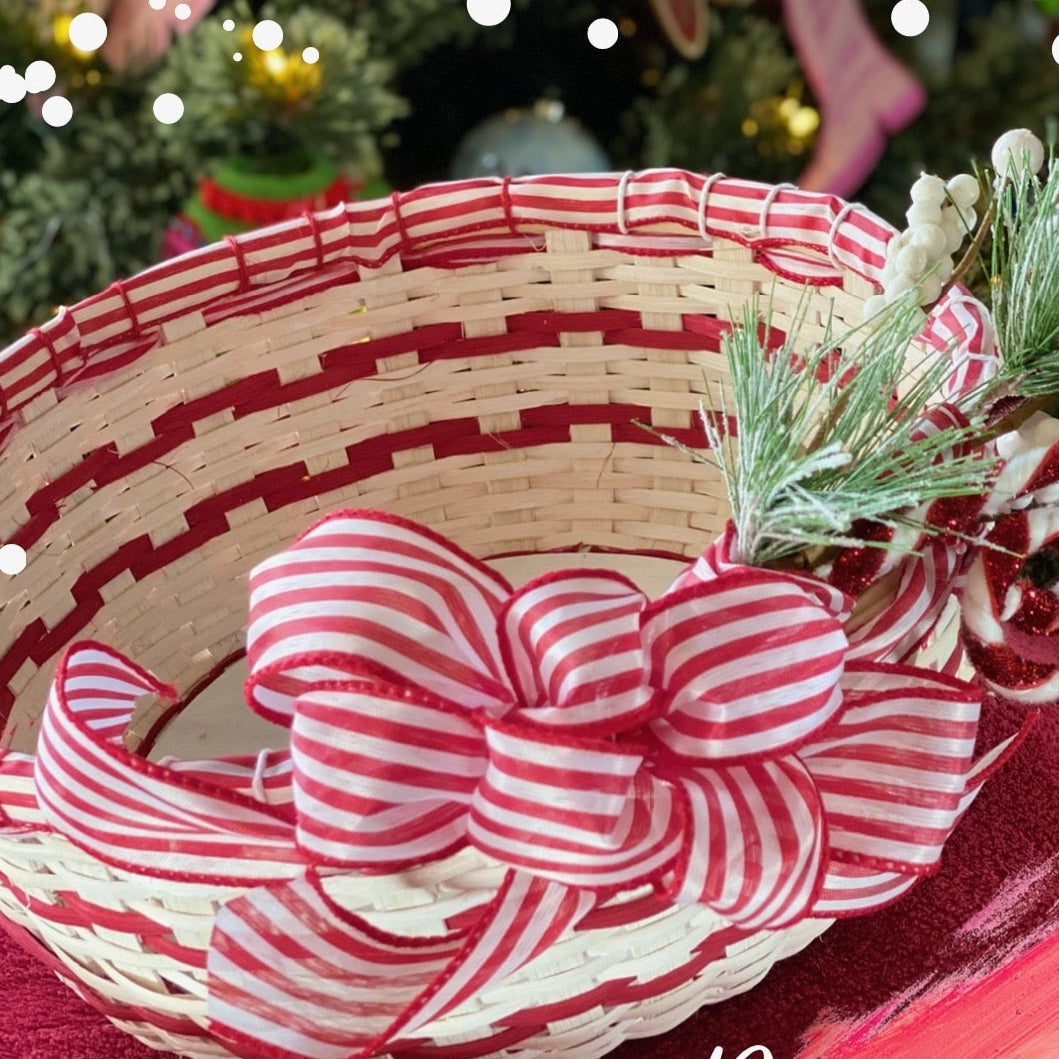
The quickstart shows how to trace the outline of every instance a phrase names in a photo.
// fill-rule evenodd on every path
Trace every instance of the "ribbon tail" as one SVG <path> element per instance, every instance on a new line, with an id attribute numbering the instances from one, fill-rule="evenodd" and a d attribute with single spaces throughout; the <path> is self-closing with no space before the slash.
<path id="1" fill-rule="evenodd" d="M 521 872 L 509 871 L 483 921 L 467 940 L 461 950 L 440 975 L 392 1025 L 367 1049 L 359 1053 L 355 1059 L 370 1059 L 401 1035 L 406 1037 L 455 1008 L 470 997 L 505 979 L 553 945 L 568 930 L 573 928 L 596 904 L 596 895 Z"/>
<path id="2" fill-rule="evenodd" d="M 841 918 L 860 915 L 886 907 L 904 896 L 922 877 L 899 871 L 887 871 L 868 866 L 832 861 L 828 866 L 820 894 L 813 906 L 811 914 L 813 918 Z"/>
<path id="3" fill-rule="evenodd" d="M 959 820 L 977 796 L 985 782 L 1008 762 L 1040 720 L 1040 710 L 1034 710 L 1027 713 L 1018 731 L 981 756 L 969 772 L 959 807 Z"/>
<path id="4" fill-rule="evenodd" d="M 363 1059 L 380 1054 L 399 1037 L 405 1039 L 474 995 L 507 977 L 549 947 L 592 908 L 594 895 L 521 873 L 509 872 L 494 899 L 482 908 L 479 922 L 471 929 L 431 938 L 390 935 L 332 902 L 312 873 L 290 882 L 257 888 L 226 904 L 217 917 L 207 963 L 210 1031 L 236 1055 L 251 1059 Z"/>
<path id="5" fill-rule="evenodd" d="M 294 828 L 281 811 L 230 788 L 210 782 L 208 765 L 191 775 L 149 761 L 124 749 L 121 740 L 139 698 L 146 695 L 176 697 L 174 691 L 116 652 L 90 641 L 73 645 L 60 661 L 44 712 L 33 771 L 37 808 L 50 827 L 75 845 L 107 862 L 141 874 L 244 885 L 301 874 L 305 860 L 295 844 Z"/>
<path id="6" fill-rule="evenodd" d="M 928 873 L 929 869 L 874 860 L 865 849 L 858 862 L 845 860 L 841 852 L 828 865 L 822 890 L 810 914 L 817 918 L 837 918 L 874 912 L 895 902 Z M 946 838 L 952 833 L 988 779 L 1008 762 L 1039 721 L 1039 710 L 1026 715 L 1020 729 L 982 755 L 967 771 L 946 829 Z"/>

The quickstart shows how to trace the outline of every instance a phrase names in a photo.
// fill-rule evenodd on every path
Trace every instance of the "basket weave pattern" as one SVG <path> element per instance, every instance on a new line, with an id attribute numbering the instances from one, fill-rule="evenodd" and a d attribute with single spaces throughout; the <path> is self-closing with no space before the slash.
<path id="1" fill-rule="evenodd" d="M 233 1054 L 210 1036 L 205 967 L 215 915 L 254 879 L 161 882 L 51 831 L 36 795 L 31 757 L 56 664 L 74 639 L 100 640 L 172 682 L 182 702 L 226 666 L 245 644 L 247 574 L 330 510 L 381 509 L 426 524 L 476 556 L 587 549 L 693 558 L 723 530 L 727 514 L 719 473 L 645 434 L 636 419 L 695 447 L 703 443 L 694 418 L 706 390 L 728 389 L 720 335 L 756 293 L 771 295 L 776 328 L 788 327 L 808 285 L 813 291 L 804 339 L 822 338 L 828 315 L 854 326 L 881 266 L 889 230 L 873 216 L 831 198 L 734 180 L 661 171 L 633 176 L 464 182 L 334 209 L 205 249 L 124 282 L 60 315 L 0 356 L 0 538 L 26 547 L 31 568 L 0 610 L 0 703 L 9 751 L 0 766 L 0 902 L 8 919 L 46 943 L 46 960 L 109 1017 L 149 1043 L 199 1057 Z M 546 955 L 412 1036 L 452 1047 L 451 1055 L 560 1051 L 600 1056 L 626 1038 L 664 1032 L 700 1006 L 754 985 L 774 961 L 802 947 L 828 925 L 822 918 L 770 933 L 730 925 L 702 906 L 664 908 L 646 891 L 598 907 Z M 328 894 L 392 933 L 441 934 L 498 886 L 502 869 L 472 849 L 398 875 L 327 879 Z M 954 291 L 933 314 L 923 340 L 941 353 L 955 341 L 948 396 L 955 401 L 989 369 L 990 336 L 978 303 Z M 147 702 L 136 719 L 136 732 L 153 732 L 170 715 L 164 703 Z M 951 668 L 953 631 L 945 625 L 924 657 Z M 820 914 L 841 915 L 848 895 L 835 885 Z"/>

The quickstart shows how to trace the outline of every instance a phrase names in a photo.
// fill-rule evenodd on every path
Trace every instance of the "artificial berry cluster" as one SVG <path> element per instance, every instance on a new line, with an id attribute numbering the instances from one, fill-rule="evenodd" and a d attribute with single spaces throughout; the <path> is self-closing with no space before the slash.
<path id="1" fill-rule="evenodd" d="M 917 305 L 930 305 L 938 300 L 945 282 L 953 272 L 953 256 L 960 248 L 966 236 L 973 232 L 978 219 L 974 209 L 980 194 L 978 181 L 971 174 L 961 173 L 946 181 L 935 175 L 922 174 L 911 187 L 911 205 L 906 214 L 909 227 L 894 237 L 888 245 L 886 261 L 881 276 L 883 291 L 865 302 L 865 315 L 870 318 L 909 291 L 915 290 Z"/>
<path id="2" fill-rule="evenodd" d="M 923 173 L 911 187 L 911 206 L 905 214 L 909 227 L 890 241 L 881 278 L 883 291 L 865 301 L 864 316 L 870 319 L 910 291 L 914 291 L 918 306 L 928 306 L 937 301 L 953 271 L 953 255 L 960 249 L 965 237 L 973 232 L 978 219 L 975 209 L 980 193 L 979 181 L 969 173 L 958 174 L 946 182 L 937 176 Z M 1018 179 L 1020 174 L 1036 174 L 1044 164 L 1046 153 L 1043 143 L 1028 129 L 1013 129 L 1003 134 L 994 144 L 991 155 L 998 188 L 1006 181 Z"/>

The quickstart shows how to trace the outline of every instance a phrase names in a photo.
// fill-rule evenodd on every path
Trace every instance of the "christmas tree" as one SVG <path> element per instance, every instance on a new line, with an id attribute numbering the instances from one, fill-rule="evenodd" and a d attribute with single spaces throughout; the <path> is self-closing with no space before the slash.
<path id="1" fill-rule="evenodd" d="M 457 143 L 490 116 L 516 110 L 541 115 L 540 169 L 559 168 L 565 156 L 544 122 L 595 145 L 614 170 L 669 165 L 777 182 L 798 180 L 814 148 L 822 112 L 788 31 L 780 0 L 720 0 L 672 6 L 705 13 L 699 48 L 660 16 L 669 5 L 645 0 L 514 0 L 510 14 L 494 25 L 480 25 L 457 0 L 332 0 L 178 4 L 170 0 L 15 0 L 0 6 L 0 337 L 10 340 L 54 311 L 158 260 L 172 219 L 186 209 L 202 178 L 234 159 L 257 180 L 278 177 L 318 165 L 321 187 L 335 193 L 374 194 L 383 186 L 401 189 L 450 176 Z M 1050 53 L 1049 0 L 945 0 L 931 5 L 931 32 L 911 39 L 893 32 L 890 0 L 862 0 L 863 11 L 886 47 L 895 50 L 926 89 L 927 104 L 918 117 L 890 139 L 887 152 L 853 196 L 897 224 L 918 171 L 962 170 L 1006 127 L 1029 126 L 1044 134 L 1059 105 L 1059 68 Z M 71 28 L 77 15 L 102 15 L 105 42 L 91 49 Z M 585 28 L 601 17 L 617 29 L 612 47 L 592 47 Z M 280 29 L 282 41 L 255 43 L 254 28 L 270 21 Z M 216 237 L 208 208 L 199 203 L 200 236 Z M 269 219 L 267 211 L 246 213 L 234 230 Z M 247 188 L 237 183 L 232 197 L 243 202 Z"/>

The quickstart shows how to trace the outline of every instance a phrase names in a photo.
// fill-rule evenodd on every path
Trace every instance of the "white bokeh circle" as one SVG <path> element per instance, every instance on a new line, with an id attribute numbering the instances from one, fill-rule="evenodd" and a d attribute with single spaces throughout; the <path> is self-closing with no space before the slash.
<path id="1" fill-rule="evenodd" d="M 234 20 L 230 18 L 226 18 L 222 23 L 222 28 L 226 31 L 230 32 L 234 30 L 236 24 Z"/>
<path id="2" fill-rule="evenodd" d="M 619 38 L 619 28 L 610 18 L 597 18 L 589 25 L 587 34 L 590 44 L 597 49 L 604 50 L 611 48 L 616 44 Z"/>
<path id="3" fill-rule="evenodd" d="M 166 5 L 167 0 L 148 0 L 150 7 L 157 11 L 163 10 Z"/>
<path id="4" fill-rule="evenodd" d="M 174 10 L 175 17 L 179 20 L 184 21 L 191 17 L 191 7 L 186 3 L 178 3 Z"/>
<path id="5" fill-rule="evenodd" d="M 153 104 L 153 114 L 160 123 L 169 125 L 174 124 L 182 118 L 184 111 L 184 105 L 182 99 L 174 93 L 163 93 L 156 98 Z"/>
<path id="6" fill-rule="evenodd" d="M 898 0 L 891 12 L 891 23 L 896 31 L 904 36 L 913 37 L 922 34 L 928 26 L 930 17 L 928 7 L 920 0 Z"/>
<path id="7" fill-rule="evenodd" d="M 318 49 L 312 46 L 309 46 L 302 50 L 301 57 L 304 63 L 313 64 L 319 62 L 320 54 Z"/>
<path id="8" fill-rule="evenodd" d="M 27 558 L 25 550 L 19 545 L 11 543 L 0 546 L 0 573 L 10 576 L 16 575 L 24 570 L 27 564 Z"/>
<path id="9" fill-rule="evenodd" d="M 10 104 L 15 104 L 21 102 L 27 93 L 27 86 L 24 78 L 8 63 L 0 68 L 0 101 Z"/>
<path id="10" fill-rule="evenodd" d="M 472 20 L 479 25 L 488 27 L 499 25 L 507 18 L 511 10 L 511 0 L 466 0 L 466 9 Z"/>
<path id="11" fill-rule="evenodd" d="M 69 38 L 72 45 L 82 51 L 91 52 L 99 49 L 107 39 L 107 27 L 103 18 L 92 12 L 82 12 L 72 19 L 69 26 Z"/>
<path id="12" fill-rule="evenodd" d="M 52 64 L 44 60 L 35 60 L 28 65 L 25 72 L 25 78 L 26 88 L 29 93 L 38 93 L 46 91 L 52 88 L 56 81 L 56 72 Z"/>
<path id="13" fill-rule="evenodd" d="M 283 40 L 283 30 L 277 21 L 266 19 L 257 23 L 253 28 L 251 36 L 254 44 L 262 51 L 271 51 L 279 47 Z"/>
<path id="14" fill-rule="evenodd" d="M 62 96 L 52 96 L 45 100 L 41 108 L 41 116 L 47 125 L 57 128 L 62 127 L 69 123 L 73 114 L 73 107 L 69 100 Z"/>
<path id="15" fill-rule="evenodd" d="M 1056 63 L 1059 63 L 1059 36 L 1056 36 L 1052 43 L 1051 52 L 1053 58 Z"/>

